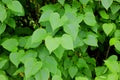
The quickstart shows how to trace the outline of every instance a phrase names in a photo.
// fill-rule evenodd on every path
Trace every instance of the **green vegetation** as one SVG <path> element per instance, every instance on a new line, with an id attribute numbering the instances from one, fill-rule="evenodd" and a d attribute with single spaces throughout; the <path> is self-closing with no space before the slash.
<path id="1" fill-rule="evenodd" d="M 0 0 L 0 80 L 120 80 L 120 56 L 119 58 L 120 52 L 120 14 L 119 16 L 120 8 L 120 0 Z"/>

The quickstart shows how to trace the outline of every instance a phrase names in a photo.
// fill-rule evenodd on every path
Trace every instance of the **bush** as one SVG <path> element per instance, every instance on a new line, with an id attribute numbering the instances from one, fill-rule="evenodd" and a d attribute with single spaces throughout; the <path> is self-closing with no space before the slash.
<path id="1" fill-rule="evenodd" d="M 21 80 L 120 80 L 120 65 L 119 61 L 120 47 L 120 30 L 119 26 L 120 18 L 119 12 L 120 8 L 120 0 L 63 0 L 0 0 L 0 80 L 16 80 L 14 79 Z"/>

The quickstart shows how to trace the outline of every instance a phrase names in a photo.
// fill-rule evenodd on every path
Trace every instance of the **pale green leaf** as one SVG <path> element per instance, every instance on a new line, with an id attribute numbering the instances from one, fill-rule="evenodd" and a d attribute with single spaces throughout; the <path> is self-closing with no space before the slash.
<path id="1" fill-rule="evenodd" d="M 2 0 L 3 3 L 8 4 L 12 3 L 12 0 Z"/>
<path id="2" fill-rule="evenodd" d="M 101 2 L 103 6 L 107 11 L 108 9 L 111 5 L 113 2 L 113 0 L 101 0 Z"/>
<path id="3" fill-rule="evenodd" d="M 79 30 L 79 25 L 75 23 L 70 23 L 72 24 L 68 24 L 64 26 L 64 31 L 72 36 L 73 40 L 75 40 L 78 34 Z"/>
<path id="4" fill-rule="evenodd" d="M 18 47 L 17 49 L 18 43 L 17 39 L 11 38 L 6 40 L 1 44 L 6 50 L 11 51 L 17 51 Z"/>
<path id="5" fill-rule="evenodd" d="M 2 74 L 0 74 L 0 80 L 8 80 L 8 77 L 6 75 Z"/>
<path id="6" fill-rule="evenodd" d="M 65 34 L 62 36 L 61 43 L 62 47 L 66 49 L 67 50 L 74 50 L 73 45 L 73 40 L 71 36 L 67 34 Z"/>
<path id="7" fill-rule="evenodd" d="M 61 26 L 61 24 L 60 15 L 57 13 L 51 13 L 50 18 L 50 23 L 53 30 L 53 31 Z"/>
<path id="8" fill-rule="evenodd" d="M 17 13 L 18 16 L 21 15 L 23 16 L 25 14 L 24 11 L 23 7 L 20 2 L 15 0 L 16 1 L 12 1 L 12 3 L 8 4 L 7 5 L 8 8 L 13 11 Z"/>
<path id="9" fill-rule="evenodd" d="M 116 28 L 116 25 L 113 23 L 104 23 L 102 26 L 103 30 L 107 36 Z"/>
<path id="10" fill-rule="evenodd" d="M 94 14 L 91 12 L 86 12 L 85 14 L 84 21 L 87 25 L 91 26 L 95 26 L 97 22 L 96 21 Z"/>
<path id="11" fill-rule="evenodd" d="M 43 40 L 44 40 L 47 34 L 45 30 L 46 29 L 38 28 L 40 29 L 36 29 L 33 33 L 31 38 L 32 38 L 31 42 L 33 43 L 31 44 L 37 43 L 41 43 L 42 41 Z"/>
<path id="12" fill-rule="evenodd" d="M 115 45 L 118 40 L 116 39 L 118 38 L 111 38 L 109 42 L 110 46 Z"/>
<path id="13" fill-rule="evenodd" d="M 55 74 L 52 78 L 52 80 L 64 80 L 60 77 L 62 76 L 56 75 Z"/>
<path id="14" fill-rule="evenodd" d="M 6 25 L 5 24 L 1 24 L 0 22 L 0 35 L 5 31 L 6 27 Z"/>
<path id="15" fill-rule="evenodd" d="M 14 52 L 10 53 L 10 56 L 9 56 L 12 63 L 13 63 L 17 68 L 20 63 L 20 59 L 24 56 L 24 53 L 25 55 L 24 50 L 20 50 L 19 52 Z"/>
<path id="16" fill-rule="evenodd" d="M 4 5 L 0 3 L 0 21 L 2 22 L 6 19 L 7 15 L 6 9 L 5 9 Z"/>
<path id="17" fill-rule="evenodd" d="M 56 37 L 57 38 L 52 38 L 51 36 L 47 36 L 45 40 L 45 44 L 50 53 L 55 50 L 55 49 L 59 47 L 61 41 L 60 38 Z"/>
<path id="18" fill-rule="evenodd" d="M 75 80 L 90 80 L 86 77 L 81 77 L 83 76 L 79 77 L 76 77 Z"/>
<path id="19" fill-rule="evenodd" d="M 90 0 L 78 0 L 84 5 L 86 5 L 89 1 Z"/>
<path id="20" fill-rule="evenodd" d="M 92 46 L 98 46 L 97 42 L 99 41 L 97 40 L 96 36 L 89 34 L 88 34 L 86 39 L 83 40 L 85 44 Z"/>
<path id="21" fill-rule="evenodd" d="M 71 78 L 75 78 L 74 77 L 77 73 L 78 72 L 78 68 L 76 66 L 72 66 L 68 69 L 69 75 L 70 73 Z"/>
<path id="22" fill-rule="evenodd" d="M 26 79 L 27 79 L 34 75 L 40 70 L 42 66 L 42 62 L 40 61 L 38 61 L 34 58 L 28 58 L 24 61 L 25 69 L 25 75 Z"/>
<path id="23" fill-rule="evenodd" d="M 65 0 L 58 0 L 58 1 L 62 6 L 64 4 Z"/>
<path id="24" fill-rule="evenodd" d="M 119 80 L 118 77 L 119 77 L 117 73 L 111 73 L 113 74 L 109 74 L 107 78 L 107 80 Z"/>
<path id="25" fill-rule="evenodd" d="M 120 51 L 120 41 L 118 39 L 114 45 L 117 50 Z"/>
<path id="26" fill-rule="evenodd" d="M 49 70 L 46 68 L 42 68 L 35 76 L 35 80 L 48 80 L 50 75 Z"/>

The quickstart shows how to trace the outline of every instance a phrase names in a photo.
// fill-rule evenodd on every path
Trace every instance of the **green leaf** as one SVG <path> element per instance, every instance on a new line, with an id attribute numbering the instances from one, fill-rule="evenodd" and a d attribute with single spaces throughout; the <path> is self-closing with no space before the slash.
<path id="1" fill-rule="evenodd" d="M 7 18 L 7 23 L 11 28 L 15 29 L 16 25 L 16 23 L 14 19 L 13 18 L 9 18 L 8 20 Z"/>
<path id="2" fill-rule="evenodd" d="M 101 10 L 99 13 L 102 18 L 105 19 L 109 19 L 109 15 L 104 11 L 106 10 Z"/>
<path id="3" fill-rule="evenodd" d="M 17 51 L 18 47 L 17 49 L 18 43 L 17 39 L 11 38 L 6 40 L 1 44 L 6 50 L 10 51 L 14 51 L 12 52 Z"/>
<path id="4" fill-rule="evenodd" d="M 100 76 L 104 74 L 107 70 L 108 69 L 104 66 L 100 66 L 102 67 L 96 67 L 95 70 L 96 76 Z"/>
<path id="5" fill-rule="evenodd" d="M 20 63 L 20 59 L 24 56 L 24 53 L 25 55 L 24 50 L 20 50 L 19 52 L 14 52 L 10 53 L 10 56 L 9 56 L 12 63 L 13 63 L 17 68 Z"/>
<path id="6" fill-rule="evenodd" d="M 65 0 L 58 0 L 58 1 L 62 6 L 64 4 Z"/>
<path id="7" fill-rule="evenodd" d="M 6 27 L 6 25 L 5 24 L 1 24 L 0 22 L 0 35 L 5 31 Z"/>
<path id="8" fill-rule="evenodd" d="M 75 66 L 71 66 L 68 71 L 71 77 L 71 78 L 75 78 L 74 77 L 77 73 L 78 72 L 78 68 Z"/>
<path id="9" fill-rule="evenodd" d="M 53 30 L 53 31 L 61 26 L 61 24 L 60 15 L 57 13 L 51 13 L 50 18 L 50 23 Z"/>
<path id="10" fill-rule="evenodd" d="M 67 50 L 74 50 L 73 45 L 73 41 L 71 36 L 67 34 L 65 34 L 62 36 L 61 43 L 62 47 L 66 49 Z"/>
<path id="11" fill-rule="evenodd" d="M 45 44 L 50 53 L 55 50 L 55 49 L 59 47 L 61 41 L 60 38 L 56 37 L 57 38 L 52 38 L 51 36 L 47 36 L 45 40 Z"/>
<path id="12" fill-rule="evenodd" d="M 36 74 L 41 68 L 42 66 L 42 62 L 40 61 L 38 61 L 34 58 L 28 58 L 24 61 L 25 71 L 25 75 L 26 79 L 27 79 L 32 76 Z"/>
<path id="13" fill-rule="evenodd" d="M 59 60 L 61 60 L 62 57 L 64 52 L 64 48 L 61 46 L 59 46 L 55 51 L 54 49 L 54 53 Z"/>
<path id="14" fill-rule="evenodd" d="M 79 25 L 75 23 L 70 23 L 72 24 L 68 24 L 64 26 L 64 31 L 69 34 L 73 37 L 73 40 L 75 40 L 78 34 L 79 30 Z"/>
<path id="15" fill-rule="evenodd" d="M 50 75 L 49 70 L 46 68 L 42 68 L 35 76 L 35 80 L 48 80 Z"/>
<path id="16" fill-rule="evenodd" d="M 6 9 L 5 9 L 4 5 L 0 3 L 0 21 L 2 22 L 6 19 L 7 15 Z"/>
<path id="17" fill-rule="evenodd" d="M 119 77 L 118 74 L 114 73 L 116 74 L 113 73 L 111 74 L 109 74 L 107 78 L 107 80 L 119 80 L 118 77 Z"/>
<path id="18" fill-rule="evenodd" d="M 0 69 L 4 68 L 4 66 L 8 63 L 9 59 L 5 56 L 2 56 L 0 59 Z"/>
<path id="19" fill-rule="evenodd" d="M 39 24 L 41 22 L 49 21 L 50 15 L 50 14 L 54 12 L 52 10 L 48 10 L 44 12 L 43 12 L 39 20 Z"/>
<path id="20" fill-rule="evenodd" d="M 114 35 L 115 37 L 116 38 L 120 39 L 120 30 L 118 29 L 116 30 L 115 31 Z"/>
<path id="21" fill-rule="evenodd" d="M 12 1 L 12 3 L 8 4 L 7 5 L 8 8 L 13 11 L 17 13 L 18 16 L 21 15 L 23 16 L 25 14 L 24 11 L 24 10 L 20 2 L 18 1 Z"/>
<path id="22" fill-rule="evenodd" d="M 113 56 L 115 55 L 111 56 L 106 60 L 105 59 L 105 64 L 109 70 L 113 73 L 115 73 L 120 72 L 119 65 L 117 61 L 117 56 Z"/>
<path id="23" fill-rule="evenodd" d="M 41 43 L 42 41 L 43 40 L 44 40 L 47 34 L 45 30 L 46 29 L 38 28 L 40 29 L 36 29 L 33 33 L 31 38 L 32 38 L 31 42 L 33 43 L 31 44 L 37 43 Z"/>
<path id="24" fill-rule="evenodd" d="M 85 44 L 92 46 L 98 46 L 97 42 L 99 41 L 97 40 L 96 36 L 89 34 L 88 34 L 86 39 L 83 40 Z"/>
<path id="25" fill-rule="evenodd" d="M 116 25 L 113 23 L 104 23 L 102 26 L 103 30 L 107 36 L 116 28 Z"/>
<path id="26" fill-rule="evenodd" d="M 88 68 L 88 66 L 85 60 L 81 58 L 77 61 L 77 65 L 79 69 L 86 68 Z"/>
<path id="27" fill-rule="evenodd" d="M 108 9 L 111 5 L 113 2 L 113 0 L 101 0 L 101 2 L 103 6 L 107 11 Z"/>
<path id="28" fill-rule="evenodd" d="M 84 77 L 80 76 L 82 77 L 76 77 L 75 80 L 88 80 L 88 78 Z"/>
<path id="29" fill-rule="evenodd" d="M 2 0 L 2 2 L 6 4 L 9 4 L 13 1 L 11 0 Z"/>
<path id="30" fill-rule="evenodd" d="M 0 74 L 0 80 L 8 80 L 8 77 L 6 75 Z"/>
<path id="31" fill-rule="evenodd" d="M 114 45 L 117 50 L 120 51 L 120 41 L 118 39 Z"/>
<path id="32" fill-rule="evenodd" d="M 90 0 L 78 0 L 84 5 L 86 5 L 89 1 Z"/>
<path id="33" fill-rule="evenodd" d="M 47 56 L 43 62 L 44 62 L 44 66 L 42 66 L 48 68 L 49 72 L 53 73 L 54 74 L 58 73 L 57 72 L 57 63 L 53 56 Z"/>
<path id="34" fill-rule="evenodd" d="M 97 22 L 96 21 L 94 14 L 91 12 L 86 12 L 85 14 L 84 21 L 87 25 L 91 26 L 95 26 Z"/>
<path id="35" fill-rule="evenodd" d="M 111 38 L 109 42 L 110 46 L 115 45 L 118 40 L 116 39 L 118 38 Z"/>
<path id="36" fill-rule="evenodd" d="M 54 75 L 52 78 L 52 80 L 64 80 L 60 77 L 62 76 Z"/>
<path id="37" fill-rule="evenodd" d="M 120 9 L 120 5 L 116 4 L 112 4 L 110 8 L 112 13 L 113 14 L 117 13 Z"/>

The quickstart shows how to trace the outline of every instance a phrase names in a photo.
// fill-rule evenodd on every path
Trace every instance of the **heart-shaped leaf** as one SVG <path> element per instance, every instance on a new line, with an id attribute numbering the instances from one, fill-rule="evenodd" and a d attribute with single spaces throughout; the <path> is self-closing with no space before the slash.
<path id="1" fill-rule="evenodd" d="M 78 71 L 78 68 L 75 66 L 71 66 L 68 71 L 69 71 L 69 73 L 71 77 L 71 78 L 75 78 L 74 77 Z"/>
<path id="2" fill-rule="evenodd" d="M 54 38 L 50 37 L 52 36 L 47 36 L 45 40 L 45 44 L 50 53 L 55 50 L 55 49 L 59 47 L 61 41 L 60 38 L 56 38 L 58 37 Z"/>
<path id="3" fill-rule="evenodd" d="M 101 2 L 103 6 L 107 11 L 108 9 L 111 5 L 113 2 L 113 0 L 101 0 Z"/>
<path id="4" fill-rule="evenodd" d="M 102 26 L 103 30 L 107 36 L 116 28 L 116 25 L 113 23 L 104 23 Z"/>

